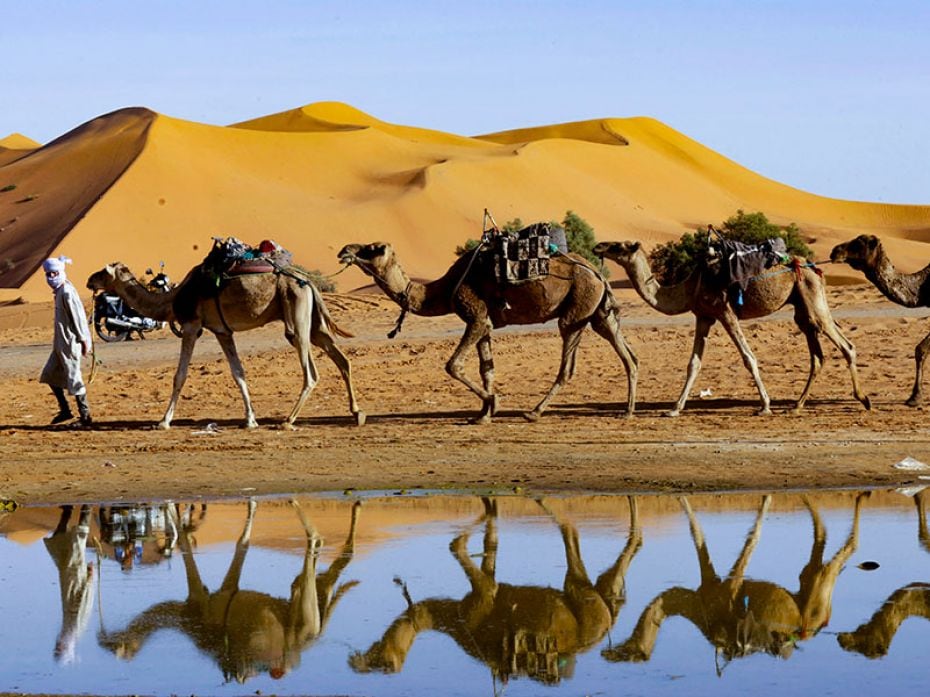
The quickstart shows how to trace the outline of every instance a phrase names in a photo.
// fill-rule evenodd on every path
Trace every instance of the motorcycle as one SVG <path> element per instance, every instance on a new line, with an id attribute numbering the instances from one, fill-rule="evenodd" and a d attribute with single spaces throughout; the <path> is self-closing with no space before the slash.
<path id="1" fill-rule="evenodd" d="M 168 322 L 158 321 L 142 315 L 131 308 L 116 294 L 101 293 L 94 299 L 93 323 L 97 335 L 106 342 L 115 342 L 131 340 L 133 333 L 137 333 L 140 339 L 145 337 L 145 333 L 162 329 L 168 326 L 173 334 L 178 337 L 182 336 L 181 326 L 174 321 Z M 160 272 L 156 275 L 151 268 L 146 269 L 146 276 L 153 277 L 145 284 L 151 292 L 168 292 L 174 287 L 164 270 L 164 262 L 160 262 Z"/>

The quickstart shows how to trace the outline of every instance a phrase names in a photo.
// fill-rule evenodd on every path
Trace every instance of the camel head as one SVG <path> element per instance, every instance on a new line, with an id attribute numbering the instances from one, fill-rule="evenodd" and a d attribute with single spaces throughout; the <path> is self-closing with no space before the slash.
<path id="1" fill-rule="evenodd" d="M 887 655 L 890 644 L 890 638 L 883 632 L 878 632 L 867 624 L 851 632 L 840 632 L 837 636 L 838 643 L 846 651 L 859 653 L 868 658 L 879 658 Z"/>
<path id="2" fill-rule="evenodd" d="M 394 251 L 390 244 L 381 242 L 377 242 L 369 244 L 350 244 L 343 247 L 337 256 L 342 264 L 349 265 L 355 265 L 368 275 L 372 276 L 383 275 L 383 271 L 387 269 L 395 260 Z"/>
<path id="3" fill-rule="evenodd" d="M 86 287 L 93 291 L 114 292 L 118 280 L 124 280 L 128 277 L 133 277 L 131 273 L 125 265 L 120 262 L 114 262 L 107 265 L 102 269 L 92 274 L 87 281 Z"/>
<path id="4" fill-rule="evenodd" d="M 378 672 L 388 674 L 399 672 L 404 664 L 406 656 L 404 652 L 386 642 L 377 642 L 365 653 L 358 651 L 349 656 L 349 666 L 357 673 L 363 673 Z"/>
<path id="5" fill-rule="evenodd" d="M 877 266 L 876 259 L 881 249 L 881 242 L 875 235 L 860 235 L 854 239 L 836 246 L 831 250 L 830 261 L 836 263 L 846 263 L 854 269 L 861 271 Z"/>
<path id="6" fill-rule="evenodd" d="M 592 250 L 594 254 L 601 258 L 607 258 L 621 265 L 628 263 L 636 253 L 641 250 L 641 243 L 637 241 L 617 241 L 613 242 L 599 242 Z"/>

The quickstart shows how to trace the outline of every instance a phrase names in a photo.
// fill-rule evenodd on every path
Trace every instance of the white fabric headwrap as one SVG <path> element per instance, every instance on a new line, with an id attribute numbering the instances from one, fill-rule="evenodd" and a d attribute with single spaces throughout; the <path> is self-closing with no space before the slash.
<path id="1" fill-rule="evenodd" d="M 60 257 L 46 259 L 43 263 L 43 269 L 46 274 L 46 280 L 49 286 L 54 290 L 56 290 L 63 285 L 67 278 L 64 265 L 72 263 L 71 259 L 65 256 L 58 256 Z M 57 272 L 57 275 L 52 277 L 48 276 L 49 272 Z"/>

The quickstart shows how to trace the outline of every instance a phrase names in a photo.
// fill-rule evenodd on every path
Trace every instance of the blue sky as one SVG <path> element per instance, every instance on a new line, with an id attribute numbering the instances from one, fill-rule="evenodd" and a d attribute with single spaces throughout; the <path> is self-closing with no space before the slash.
<path id="1" fill-rule="evenodd" d="M 763 175 L 818 194 L 861 200 L 930 204 L 930 2 L 722 1 L 523 1 L 407 2 L 201 0 L 175 1 L 3 0 L 0 27 L 0 138 L 17 131 L 44 143 L 97 115 L 125 106 L 144 106 L 173 117 L 223 125 L 318 101 L 341 100 L 384 120 L 469 135 L 513 128 L 603 117 L 652 116 Z"/>

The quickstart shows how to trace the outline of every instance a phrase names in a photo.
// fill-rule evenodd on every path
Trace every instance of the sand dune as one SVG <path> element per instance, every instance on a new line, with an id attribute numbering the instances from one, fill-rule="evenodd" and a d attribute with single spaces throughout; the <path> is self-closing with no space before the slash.
<path id="1" fill-rule="evenodd" d="M 326 101 L 224 127 L 183 121 L 141 109 L 126 109 L 95 119 L 41 148 L 3 164 L 3 155 L 24 140 L 0 140 L 0 187 L 14 183 L 17 189 L 0 194 L 0 283 L 0 299 L 48 300 L 48 291 L 36 270 L 43 257 L 65 253 L 76 261 L 69 274 L 80 282 L 105 263 L 118 258 L 140 271 L 162 260 L 176 279 L 204 257 L 213 236 L 235 236 L 253 244 L 270 237 L 291 250 L 301 264 L 331 274 L 339 269 L 334 253 L 347 242 L 392 241 L 409 273 L 423 278 L 439 275 L 451 263 L 455 246 L 480 235 L 483 208 L 491 209 L 499 223 L 517 217 L 525 221 L 561 219 L 569 208 L 590 221 L 599 239 L 640 239 L 649 244 L 667 241 L 708 222 L 719 223 L 739 209 L 764 211 L 774 222 L 796 222 L 812 240 L 817 258 L 824 258 L 833 244 L 863 232 L 879 234 L 901 269 L 912 270 L 926 264 L 930 239 L 930 207 L 841 201 L 809 194 L 758 175 L 655 120 L 646 118 L 592 120 L 469 137 L 384 122 L 344 104 Z M 354 270 L 338 278 L 344 290 L 366 282 Z M 856 278 L 846 266 L 827 271 Z"/>

